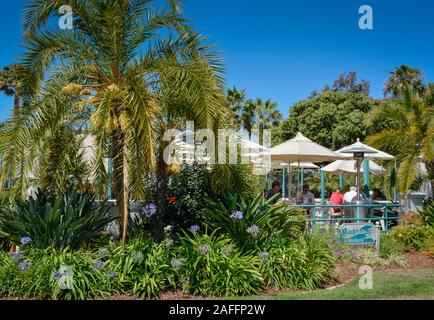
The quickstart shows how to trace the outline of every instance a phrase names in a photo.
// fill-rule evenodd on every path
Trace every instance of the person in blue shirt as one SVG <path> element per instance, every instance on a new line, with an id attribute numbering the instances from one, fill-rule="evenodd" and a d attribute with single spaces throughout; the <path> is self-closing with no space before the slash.
<path id="1" fill-rule="evenodd" d="M 279 194 L 279 196 L 278 196 L 274 199 L 273 204 L 277 202 L 282 196 L 280 192 L 281 187 L 279 182 L 275 181 L 274 181 L 272 185 L 272 190 L 268 191 L 266 195 L 266 198 L 267 200 L 271 198 L 277 194 Z"/>

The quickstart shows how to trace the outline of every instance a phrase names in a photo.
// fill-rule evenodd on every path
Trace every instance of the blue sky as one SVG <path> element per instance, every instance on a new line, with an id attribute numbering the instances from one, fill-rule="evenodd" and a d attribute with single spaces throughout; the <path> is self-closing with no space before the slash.
<path id="1" fill-rule="evenodd" d="M 425 78 L 430 81 L 434 81 L 434 65 L 433 61 L 434 45 L 434 1 L 424 0 L 379 0 L 375 1 L 359 0 L 267 0 L 184 0 L 184 12 L 198 30 L 217 44 L 224 57 L 227 71 L 227 87 L 236 86 L 247 90 L 249 97 L 258 97 L 269 98 L 279 103 L 280 110 L 286 116 L 291 105 L 299 100 L 304 99 L 315 89 L 322 89 L 325 84 L 331 84 L 341 72 L 356 71 L 359 77 L 371 81 L 371 96 L 381 98 L 383 85 L 388 76 L 389 71 L 402 64 L 408 64 L 424 71 Z M 20 22 L 20 13 L 26 0 L 0 1 L 0 37 L 2 45 L 0 51 L 0 66 L 12 63 L 20 51 L 19 44 L 21 31 Z M 374 17 L 374 30 L 360 30 L 358 26 L 359 15 L 358 8 L 365 4 L 372 5 Z M 11 100 L 0 96 L 0 119 L 8 113 L 8 107 L 12 104 Z"/>

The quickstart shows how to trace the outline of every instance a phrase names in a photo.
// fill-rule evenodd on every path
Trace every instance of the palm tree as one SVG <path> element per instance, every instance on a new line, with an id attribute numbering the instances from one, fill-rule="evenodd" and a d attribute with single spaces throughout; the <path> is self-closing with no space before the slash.
<path id="1" fill-rule="evenodd" d="M 25 105 L 27 117 L 22 117 L 20 125 L 12 127 L 5 146 L 5 165 L 22 174 L 23 167 L 16 159 L 17 150 L 28 157 L 27 163 L 32 163 L 31 159 L 37 152 L 33 146 L 41 144 L 49 128 L 71 110 L 58 103 L 65 96 L 89 112 L 89 133 L 95 137 L 95 156 L 93 167 L 95 186 L 100 194 L 108 178 L 103 159 L 108 156 L 113 159 L 113 177 L 120 216 L 120 232 L 123 243 L 127 240 L 130 195 L 136 198 L 144 194 L 144 178 L 149 171 L 154 169 L 158 155 L 162 159 L 162 152 L 157 153 L 156 139 L 179 118 L 184 117 L 194 121 L 198 128 L 214 128 L 225 106 L 221 62 L 219 58 L 205 41 L 194 33 L 178 10 L 178 1 L 169 0 L 169 7 L 151 0 L 36 0 L 26 7 L 25 19 L 26 51 L 22 62 L 27 74 L 23 79 L 23 89 L 32 99 Z M 50 31 L 47 26 L 48 19 L 57 14 L 57 9 L 66 3 L 72 7 L 74 14 L 74 29 Z"/>
<path id="2" fill-rule="evenodd" d="M 14 64 L 13 65 L 4 67 L 2 71 L 0 71 L 0 92 L 2 92 L 8 96 L 12 96 L 14 100 L 14 106 L 13 113 L 15 119 L 17 117 L 20 109 L 20 98 L 18 86 L 18 81 L 20 69 L 20 65 Z"/>
<path id="3" fill-rule="evenodd" d="M 401 97 L 402 93 L 405 89 L 407 85 L 410 85 L 414 90 L 420 94 L 422 94 L 424 90 L 422 75 L 422 71 L 411 67 L 407 65 L 403 65 L 394 69 L 396 71 L 390 72 L 391 76 L 386 82 L 384 88 L 384 96 L 391 94 L 392 98 L 396 98 Z"/>
<path id="4" fill-rule="evenodd" d="M 275 103 L 270 100 L 264 101 L 259 97 L 256 101 L 248 100 L 245 105 L 242 115 L 242 119 L 245 130 L 250 130 L 257 126 L 259 133 L 259 143 L 263 145 L 263 134 L 264 130 L 279 126 L 282 115 L 277 109 L 277 103 Z"/>
<path id="5" fill-rule="evenodd" d="M 428 177 L 433 184 L 434 172 L 434 106 L 431 98 L 434 93 L 429 86 L 426 93 L 423 97 L 407 84 L 403 90 L 401 99 L 388 101 L 372 110 L 367 116 L 366 121 L 368 125 L 374 121 L 383 120 L 392 120 L 395 126 L 384 130 L 372 136 L 368 139 L 368 143 L 391 153 L 395 155 L 399 163 L 397 178 L 398 185 L 401 191 L 407 194 L 417 179 L 419 174 L 419 160 L 421 157 L 428 170 Z"/>
<path id="6" fill-rule="evenodd" d="M 235 87 L 231 88 L 233 89 L 228 89 L 227 92 L 227 99 L 230 111 L 232 112 L 232 118 L 234 119 L 234 123 L 238 130 L 241 125 L 241 113 L 243 109 L 243 104 L 246 97 L 246 91 L 244 90 L 240 90 Z"/>

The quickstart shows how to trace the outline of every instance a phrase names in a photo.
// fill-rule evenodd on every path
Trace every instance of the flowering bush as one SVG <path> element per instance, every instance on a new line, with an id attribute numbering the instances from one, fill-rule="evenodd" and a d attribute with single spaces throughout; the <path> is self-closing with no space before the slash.
<path id="1" fill-rule="evenodd" d="M 45 299 L 64 299 L 68 300 L 87 299 L 91 299 L 97 297 L 103 297 L 118 292 L 118 283 L 110 276 L 110 271 L 103 267 L 104 262 L 100 261 L 96 261 L 87 253 L 79 251 L 75 251 L 63 250 L 59 252 L 52 248 L 42 249 L 28 248 L 22 253 L 14 253 L 10 255 L 6 253 L 0 253 L 0 296 L 15 296 L 27 298 L 35 297 Z"/>
<path id="2" fill-rule="evenodd" d="M 231 238 L 243 252 L 257 251 L 269 245 L 279 237 L 292 238 L 296 238 L 302 234 L 305 226 L 303 214 L 295 208 L 289 207 L 284 204 L 279 204 L 273 205 L 273 199 L 268 200 L 264 200 L 262 196 L 259 196 L 253 200 L 243 199 L 240 201 L 235 197 L 229 196 L 225 204 L 221 202 L 209 201 L 206 210 L 205 220 L 210 229 L 214 230 L 218 229 L 220 234 L 225 234 Z"/>
<path id="3" fill-rule="evenodd" d="M 205 235 L 198 233 L 187 235 L 181 238 L 181 243 L 177 250 L 177 263 L 180 279 L 180 286 L 187 292 L 196 295 L 217 296 L 246 295 L 256 293 L 261 290 L 263 280 L 258 270 L 259 264 L 259 258 L 251 255 L 242 255 L 230 239 L 224 236 L 216 236 L 215 232 L 209 235 Z"/>

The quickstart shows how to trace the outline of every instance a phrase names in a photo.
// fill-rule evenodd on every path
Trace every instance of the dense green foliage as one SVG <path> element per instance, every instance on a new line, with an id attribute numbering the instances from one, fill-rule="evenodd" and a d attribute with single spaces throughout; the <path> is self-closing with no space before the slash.
<path id="1" fill-rule="evenodd" d="M 110 217 L 108 212 L 109 208 L 105 202 L 101 202 L 97 203 L 91 193 L 87 192 L 80 193 L 73 185 L 67 191 L 56 197 L 44 194 L 39 189 L 35 196 L 28 197 L 28 200 L 18 202 L 5 207 L 0 208 L 0 235 L 7 238 L 15 244 L 20 245 L 21 239 L 25 237 L 31 237 L 31 246 L 42 248 L 53 247 L 58 250 L 66 248 L 77 249 L 86 245 L 103 231 L 107 224 L 116 218 Z"/>
<path id="2" fill-rule="evenodd" d="M 231 240 L 224 236 L 216 236 L 214 232 L 209 235 L 204 235 L 197 233 L 190 235 L 185 235 L 181 240 L 181 244 L 178 250 L 178 255 L 182 265 L 179 271 L 182 277 L 183 287 L 184 290 L 195 295 L 214 296 L 240 295 L 258 293 L 261 289 L 263 280 L 258 270 L 259 262 L 259 258 L 248 255 L 243 255 L 235 246 Z"/>
<path id="3" fill-rule="evenodd" d="M 351 144 L 355 142 L 357 138 L 364 139 L 372 133 L 373 127 L 364 125 L 363 123 L 365 114 L 375 106 L 377 102 L 363 94 L 359 93 L 325 92 L 320 95 L 297 103 L 293 105 L 290 111 L 290 117 L 282 123 L 281 127 L 282 131 L 282 137 L 283 141 L 293 138 L 297 132 L 302 132 L 305 136 L 319 144 L 335 150 Z"/>
<path id="4" fill-rule="evenodd" d="M 294 208 L 289 207 L 282 203 L 272 205 L 274 198 L 266 200 L 261 195 L 252 200 L 248 199 L 240 198 L 229 195 L 224 202 L 217 202 L 209 200 L 206 209 L 205 222 L 208 227 L 213 230 L 217 229 L 222 233 L 227 235 L 236 243 L 239 248 L 245 252 L 260 250 L 272 245 L 273 241 L 281 237 L 288 238 L 300 236 L 305 226 L 303 213 Z"/>

